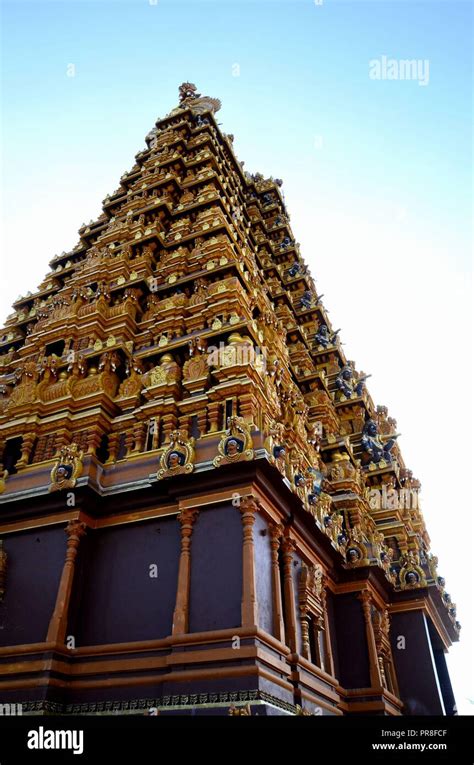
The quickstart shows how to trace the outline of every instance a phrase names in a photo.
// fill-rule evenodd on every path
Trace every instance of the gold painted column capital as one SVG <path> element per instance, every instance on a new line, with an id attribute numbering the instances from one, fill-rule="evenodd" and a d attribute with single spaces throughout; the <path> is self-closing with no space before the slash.
<path id="1" fill-rule="evenodd" d="M 189 548 L 194 524 L 199 513 L 198 509 L 186 508 L 181 510 L 177 517 L 181 527 L 181 539 L 182 549 Z"/>

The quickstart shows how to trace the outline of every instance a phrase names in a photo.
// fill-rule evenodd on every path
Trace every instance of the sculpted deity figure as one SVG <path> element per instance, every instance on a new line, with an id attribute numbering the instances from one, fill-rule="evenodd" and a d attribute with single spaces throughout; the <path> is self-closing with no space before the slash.
<path id="1" fill-rule="evenodd" d="M 170 443 L 161 456 L 159 469 L 157 475 L 158 480 L 176 475 L 191 473 L 194 469 L 194 461 L 195 455 L 194 450 L 195 438 L 188 438 L 187 434 L 181 430 L 176 430 L 171 432 L 170 437 Z"/>
<path id="2" fill-rule="evenodd" d="M 315 340 L 316 346 L 322 346 L 324 349 L 335 344 L 340 328 L 334 332 L 329 332 L 327 325 L 323 323 L 318 329 L 315 336 Z"/>
<path id="3" fill-rule="evenodd" d="M 350 365 L 345 365 L 337 377 L 335 383 L 336 387 L 344 397 L 348 399 L 354 396 L 361 396 L 365 387 L 365 381 L 371 375 L 364 375 L 363 373 L 359 376 L 355 375 L 354 371 Z"/>
<path id="4" fill-rule="evenodd" d="M 62 447 L 58 458 L 51 472 L 51 483 L 49 488 L 49 492 L 57 491 L 74 487 L 82 471 L 83 467 L 82 459 L 83 453 L 74 442 L 68 446 Z"/>
<path id="5" fill-rule="evenodd" d="M 227 429 L 224 433 L 218 446 L 218 454 L 213 461 L 214 466 L 217 467 L 237 461 L 253 459 L 254 455 L 253 446 L 250 430 L 253 426 L 246 423 L 242 417 L 238 416 L 232 416 L 228 418 L 228 425 Z"/>
<path id="6" fill-rule="evenodd" d="M 307 290 L 303 293 L 303 294 L 300 299 L 301 306 L 306 309 L 308 309 L 312 307 L 314 303 L 314 296 L 311 291 Z"/>
<path id="7" fill-rule="evenodd" d="M 17 382 L 11 394 L 8 407 L 29 403 L 35 400 L 37 393 L 37 385 L 38 373 L 35 362 L 25 362 L 23 366 L 18 368 L 15 373 L 15 377 Z"/>
<path id="8" fill-rule="evenodd" d="M 365 459 L 365 463 L 372 462 L 376 464 L 383 460 L 389 463 L 392 461 L 391 451 L 399 434 L 396 434 L 385 443 L 383 443 L 378 434 L 377 426 L 375 420 L 368 420 L 364 426 L 361 443 Z"/>
<path id="9" fill-rule="evenodd" d="M 184 82 L 179 87 L 179 95 L 180 103 L 182 103 L 188 99 L 199 98 L 201 94 L 197 93 L 197 89 L 195 84 L 188 82 Z"/>

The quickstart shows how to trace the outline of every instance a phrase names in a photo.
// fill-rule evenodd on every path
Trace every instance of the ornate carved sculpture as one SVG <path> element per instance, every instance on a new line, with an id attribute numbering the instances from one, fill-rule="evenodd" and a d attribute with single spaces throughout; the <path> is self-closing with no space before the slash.
<path id="1" fill-rule="evenodd" d="M 302 295 L 300 299 L 300 303 L 303 308 L 306 309 L 310 309 L 314 304 L 314 296 L 312 292 L 308 290 L 306 290 Z"/>
<path id="2" fill-rule="evenodd" d="M 344 397 L 344 398 L 349 399 L 353 397 L 361 396 L 365 388 L 365 381 L 371 375 L 364 375 L 362 372 L 354 381 L 355 374 L 352 366 L 346 365 L 341 371 L 336 379 L 335 385 L 340 394 L 340 398 Z"/>
<path id="3" fill-rule="evenodd" d="M 0 384 L 0 416 L 3 414 L 7 407 L 9 402 L 9 398 L 11 391 L 11 387 L 4 384 Z"/>
<path id="4" fill-rule="evenodd" d="M 201 94 L 197 93 L 197 89 L 195 85 L 189 82 L 184 82 L 179 87 L 179 99 L 181 104 L 188 99 L 199 98 Z"/>
<path id="5" fill-rule="evenodd" d="M 226 347 L 222 351 L 217 353 L 218 359 L 218 365 L 223 368 L 237 365 L 244 365 L 250 363 L 254 358 L 254 347 L 251 338 L 247 336 L 243 336 L 238 333 L 232 333 L 229 337 Z M 212 357 L 210 357 L 210 363 L 212 363 Z"/>
<path id="6" fill-rule="evenodd" d="M 313 598 L 316 604 L 319 604 L 321 598 L 323 578 L 323 568 L 319 565 L 308 565 L 302 564 L 300 572 L 300 598 L 302 597 L 301 593 L 304 593 L 304 599 Z"/>
<path id="7" fill-rule="evenodd" d="M 178 363 L 176 362 L 171 354 L 164 354 L 160 360 L 160 364 L 152 369 L 144 375 L 144 382 L 147 387 L 152 387 L 180 381 L 181 376 L 181 369 Z"/>
<path id="8" fill-rule="evenodd" d="M 302 654 L 306 659 L 315 661 L 321 668 L 325 669 L 325 656 L 321 649 L 320 632 L 325 643 L 325 606 L 323 588 L 324 579 L 322 567 L 318 564 L 308 564 L 302 563 L 300 573 L 298 588 L 298 596 L 301 626 L 302 648 Z M 310 631 L 314 630 L 313 641 L 316 651 L 316 655 L 312 657 Z"/>
<path id="9" fill-rule="evenodd" d="M 325 349 L 329 346 L 333 346 L 336 342 L 338 334 L 341 330 L 339 329 L 334 332 L 329 332 L 327 325 L 323 323 L 319 327 L 316 333 L 315 338 L 315 343 L 318 348 L 321 347 Z"/>
<path id="10" fill-rule="evenodd" d="M 139 358 L 134 357 L 126 363 L 126 372 L 127 376 L 120 386 L 118 394 L 119 397 L 130 397 L 137 396 L 140 392 L 143 386 L 143 378 L 144 368 L 143 363 Z"/>
<path id="11" fill-rule="evenodd" d="M 357 524 L 347 531 L 349 537 L 346 546 L 346 556 L 347 564 L 353 567 L 365 566 L 369 565 L 369 561 L 367 548 L 363 540 L 363 535 L 359 524 Z"/>
<path id="12" fill-rule="evenodd" d="M 285 428 L 282 422 L 273 421 L 270 426 L 269 431 L 264 443 L 264 447 L 270 456 L 271 459 L 281 472 L 285 472 L 285 463 L 287 455 L 287 449 L 284 442 L 284 434 Z"/>
<path id="13" fill-rule="evenodd" d="M 381 611 L 374 607 L 372 610 L 372 622 L 377 652 L 380 655 L 385 653 L 390 647 L 390 640 L 389 636 L 390 630 L 390 620 L 387 608 Z"/>
<path id="14" fill-rule="evenodd" d="M 247 424 L 242 417 L 236 416 L 230 416 L 227 422 L 227 429 L 222 437 L 218 447 L 218 454 L 213 461 L 214 466 L 218 467 L 222 465 L 245 460 L 252 460 L 254 457 L 253 444 L 250 429 L 254 426 Z"/>
<path id="15" fill-rule="evenodd" d="M 188 107 L 192 110 L 193 114 L 199 115 L 209 111 L 218 111 L 221 106 L 221 102 L 217 99 L 211 98 L 207 96 L 201 96 L 201 94 L 197 93 L 197 87 L 192 83 L 187 82 L 182 84 L 179 88 L 180 106 L 182 107 Z"/>
<path id="16" fill-rule="evenodd" d="M 37 396 L 37 384 L 38 374 L 35 362 L 29 361 L 17 369 L 15 375 L 17 382 L 10 396 L 8 409 L 25 404 L 34 402 Z"/>
<path id="17" fill-rule="evenodd" d="M 183 381 L 185 382 L 196 380 L 207 380 L 210 371 L 209 368 L 208 357 L 206 353 L 206 344 L 198 338 L 194 338 L 189 344 L 190 359 L 186 361 L 183 367 Z"/>
<path id="18" fill-rule="evenodd" d="M 377 425 L 374 420 L 369 420 L 364 424 L 363 434 L 361 440 L 361 444 L 364 455 L 363 460 L 364 464 L 373 463 L 378 464 L 382 461 L 389 464 L 392 460 L 391 451 L 399 434 L 395 435 L 384 444 L 378 435 Z"/>
<path id="19" fill-rule="evenodd" d="M 400 589 L 411 589 L 425 587 L 427 584 L 424 572 L 419 563 L 419 556 L 413 551 L 408 551 L 401 559 L 402 566 L 399 572 Z"/>
<path id="20" fill-rule="evenodd" d="M 59 491 L 60 490 L 74 488 L 78 478 L 82 474 L 83 465 L 82 461 L 83 453 L 74 442 L 68 446 L 62 446 L 59 456 L 51 472 L 51 483 L 49 488 L 49 492 Z"/>
<path id="21" fill-rule="evenodd" d="M 229 708 L 228 715 L 231 716 L 250 716 L 252 715 L 250 703 L 247 703 L 246 705 L 238 707 L 232 704 Z"/>
<path id="22" fill-rule="evenodd" d="M 193 293 L 189 299 L 189 306 L 199 305 L 201 303 L 205 302 L 207 295 L 208 289 L 208 285 L 207 280 L 203 278 L 198 278 L 194 284 Z"/>
<path id="23" fill-rule="evenodd" d="M 86 376 L 87 372 L 87 365 L 85 361 L 82 353 L 78 353 L 74 351 L 71 351 L 68 356 L 68 360 L 69 364 L 67 368 L 68 373 L 70 373 L 72 380 L 80 379 Z"/>
<path id="24" fill-rule="evenodd" d="M 55 355 L 42 359 L 40 374 L 40 381 L 37 386 L 37 394 L 40 399 L 44 401 L 52 400 L 56 398 L 69 393 L 69 388 L 67 382 L 68 373 L 64 371 L 59 374 L 59 385 L 58 382 L 58 373 L 57 368 L 59 360 Z"/>
<path id="25" fill-rule="evenodd" d="M 315 505 L 322 493 L 324 482 L 324 472 L 314 467 L 310 467 L 307 471 L 307 476 L 309 480 L 309 487 L 308 500 L 311 505 Z"/>
<path id="26" fill-rule="evenodd" d="M 172 476 L 191 473 L 194 469 L 194 438 L 188 438 L 186 432 L 179 430 L 171 431 L 170 438 L 170 444 L 160 457 L 160 466 L 157 475 L 158 480 Z"/>
<path id="27" fill-rule="evenodd" d="M 377 424 L 378 432 L 382 435 L 392 435 L 396 433 L 397 423 L 395 419 L 388 416 L 388 408 L 382 405 L 378 405 L 377 408 L 375 418 Z"/>

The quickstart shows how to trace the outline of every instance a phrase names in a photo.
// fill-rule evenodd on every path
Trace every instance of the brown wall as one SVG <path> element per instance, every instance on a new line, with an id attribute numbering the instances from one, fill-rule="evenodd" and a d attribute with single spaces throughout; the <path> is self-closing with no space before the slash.
<path id="1" fill-rule="evenodd" d="M 5 596 L 0 606 L 0 646 L 41 642 L 46 639 L 49 623 L 55 604 L 57 591 L 65 557 L 66 545 L 66 537 L 63 526 L 47 528 L 9 535 L 4 540 L 4 548 L 8 555 L 8 564 Z"/>
<path id="2" fill-rule="evenodd" d="M 399 684 L 400 696 L 405 705 L 404 714 L 409 715 L 441 715 L 445 714 L 436 668 L 426 616 L 420 611 L 410 611 L 403 613 L 392 613 L 391 632 L 392 650 Z M 403 636 L 404 642 L 399 640 Z"/>
<path id="3" fill-rule="evenodd" d="M 68 634 L 75 636 L 76 647 L 106 643 L 158 639 L 170 635 L 176 595 L 176 587 L 180 547 L 180 531 L 177 519 L 173 517 L 121 526 L 95 531 L 89 531 L 82 543 L 75 586 L 75 601 L 72 605 Z M 155 563 L 157 567 L 158 577 L 150 577 L 150 568 Z"/>
<path id="4" fill-rule="evenodd" d="M 191 553 L 191 570 L 189 632 L 195 632 L 237 627 L 241 624 L 242 575 L 242 524 L 239 509 L 229 504 L 201 510 L 194 526 Z"/>
<path id="5" fill-rule="evenodd" d="M 357 594 L 340 595 L 334 598 L 334 622 L 336 630 L 336 639 L 338 664 L 338 679 L 345 688 L 362 688 L 370 686 L 370 678 L 369 661 L 365 625 L 362 606 L 356 595 Z"/>

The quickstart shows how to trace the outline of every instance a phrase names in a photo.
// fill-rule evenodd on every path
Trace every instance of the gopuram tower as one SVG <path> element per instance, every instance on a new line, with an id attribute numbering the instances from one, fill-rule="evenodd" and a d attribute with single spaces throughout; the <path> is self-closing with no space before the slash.
<path id="1" fill-rule="evenodd" d="M 221 102 L 198 94 L 193 84 L 180 86 L 180 103 L 146 136 L 146 143 L 95 221 L 82 225 L 75 249 L 56 256 L 38 289 L 17 299 L 0 337 L 0 702 L 22 703 L 24 712 L 144 714 L 152 706 L 162 714 L 377 714 L 381 715 L 454 714 L 454 701 L 444 655 L 459 633 L 455 607 L 438 572 L 418 500 L 419 483 L 402 460 L 395 420 L 371 399 L 364 374 L 346 357 L 291 230 L 278 180 L 244 172 L 228 136 L 219 129 L 214 116 Z"/>

